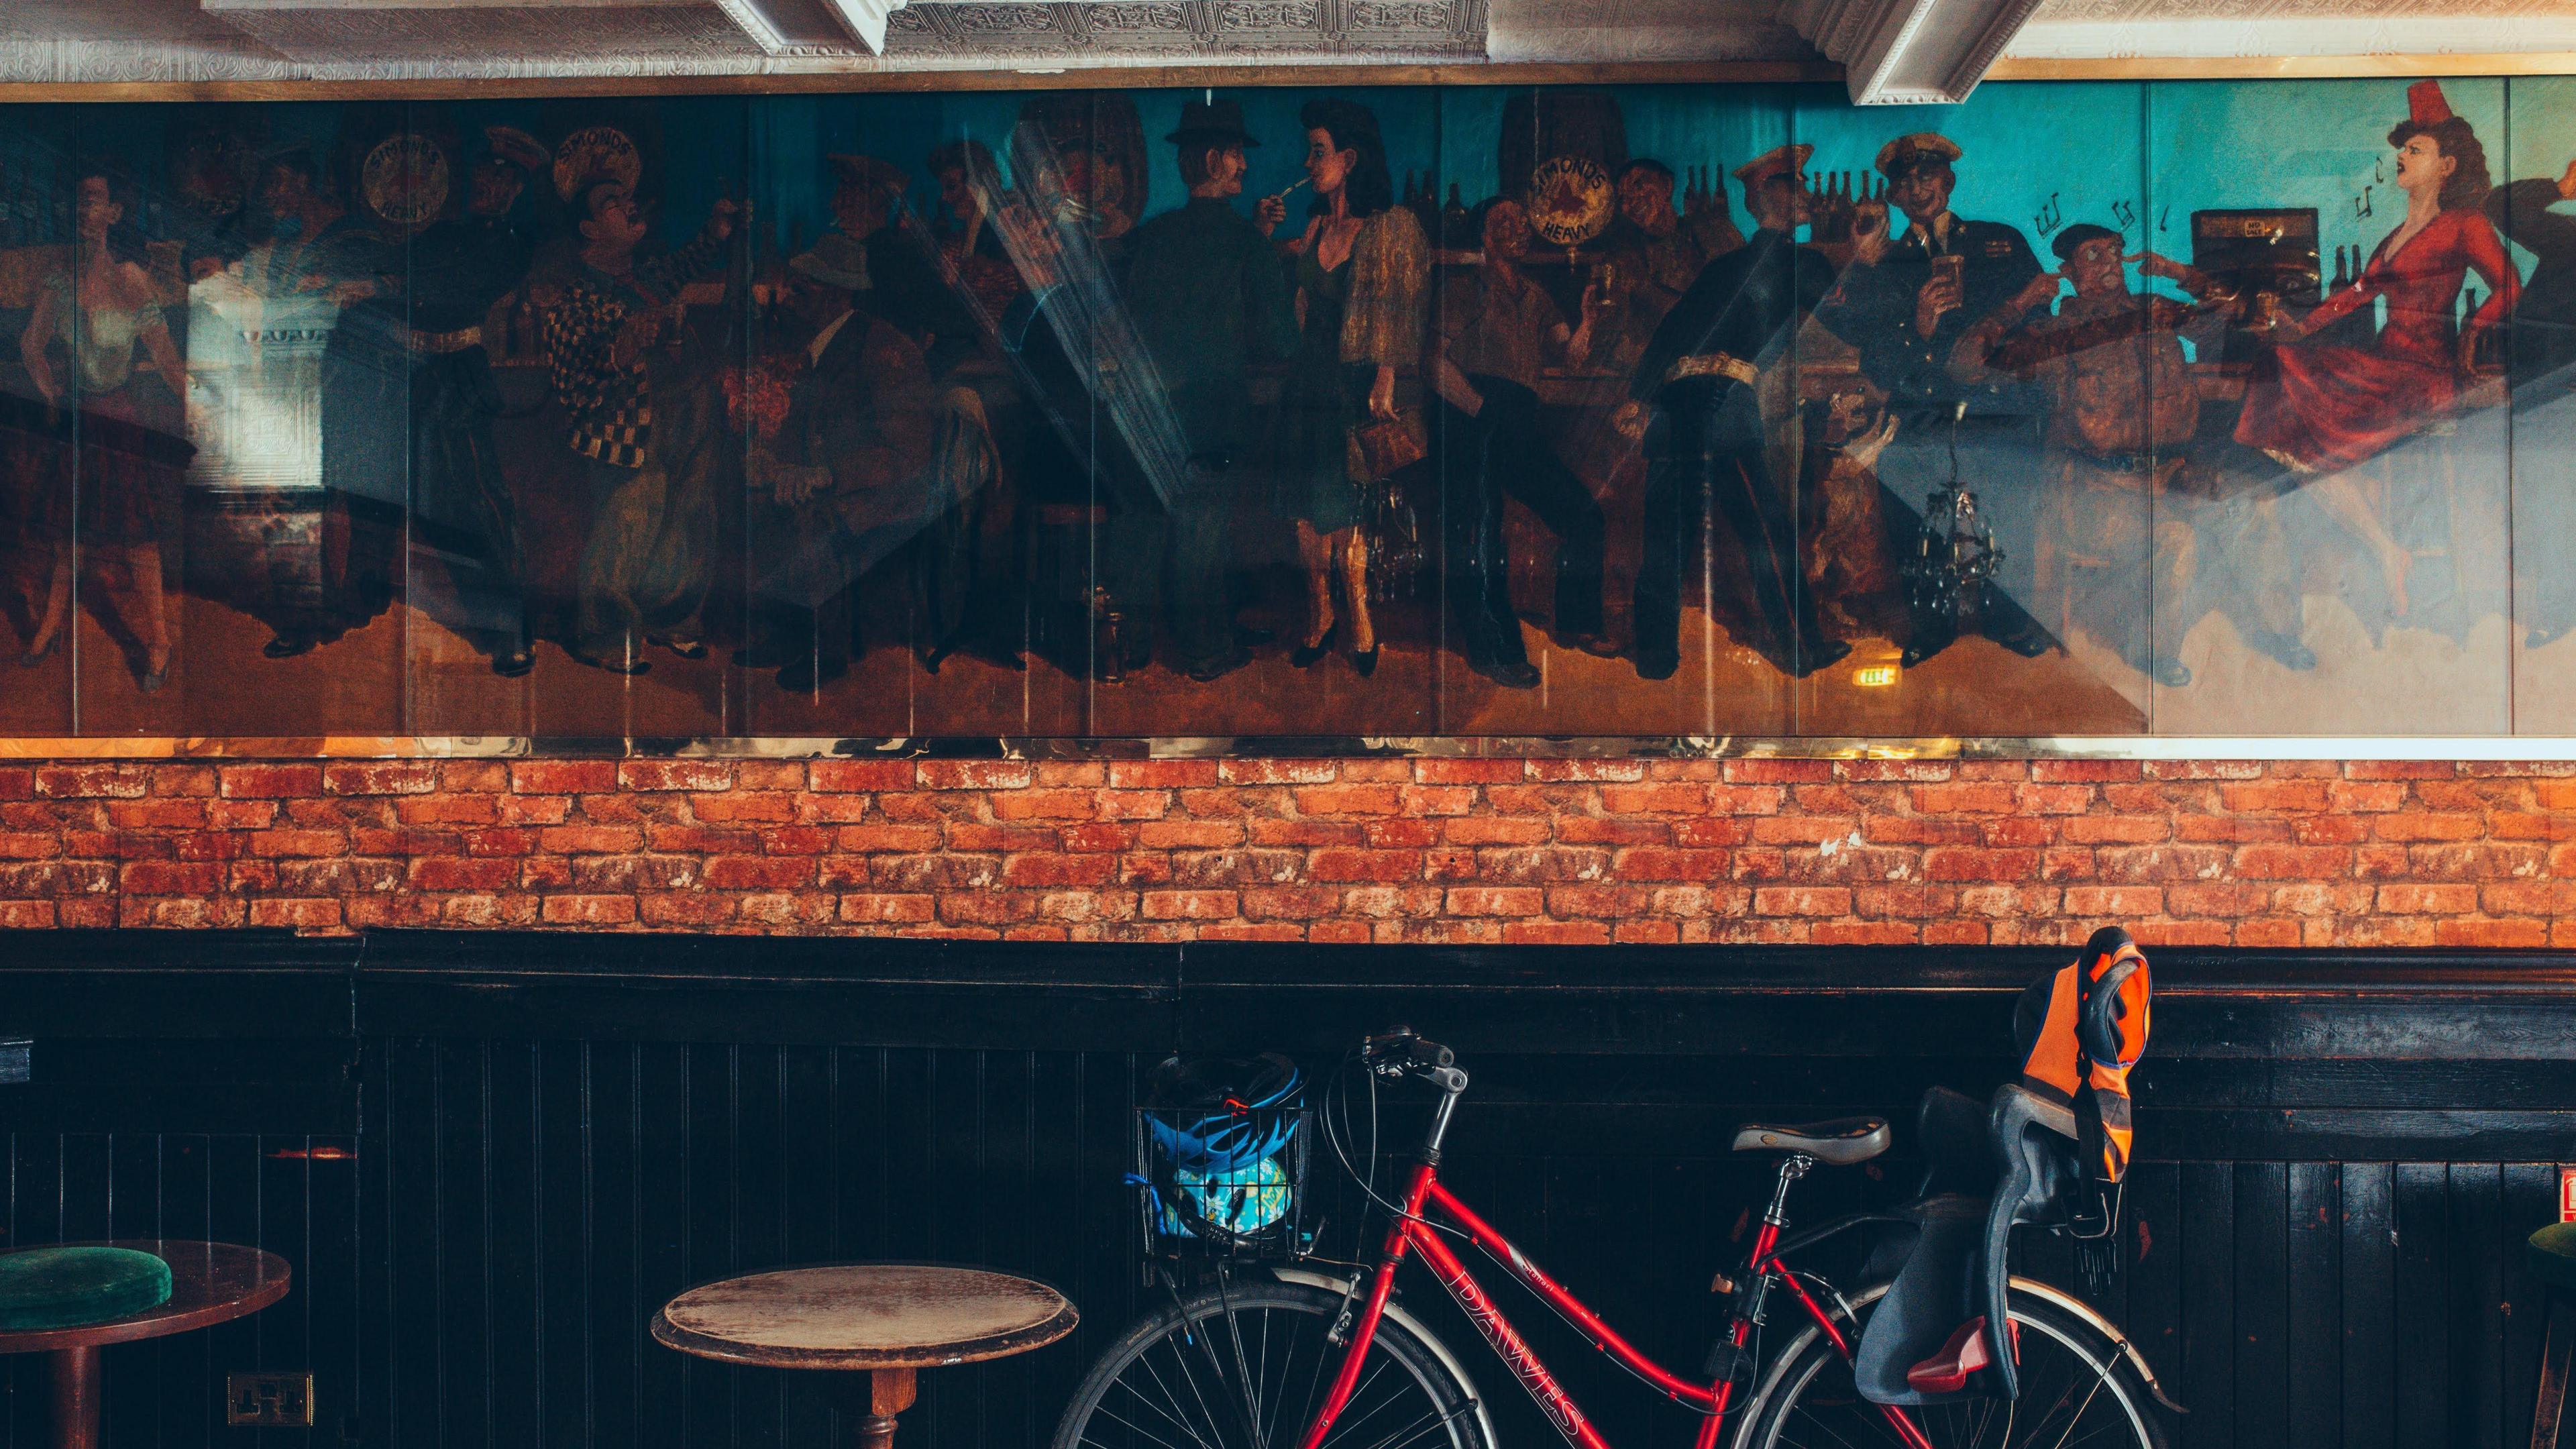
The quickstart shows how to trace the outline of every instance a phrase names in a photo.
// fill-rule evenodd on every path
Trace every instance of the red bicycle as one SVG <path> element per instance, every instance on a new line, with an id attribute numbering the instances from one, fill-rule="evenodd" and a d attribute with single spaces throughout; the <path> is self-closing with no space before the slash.
<path id="1" fill-rule="evenodd" d="M 2057 1449 L 2109 1445 L 2164 1449 L 2157 1404 L 2171 1409 L 2143 1357 L 2103 1315 L 2066 1292 L 2031 1279 L 1998 1276 L 2010 1317 L 2011 1391 L 1999 1394 L 1981 1350 L 1983 1318 L 1949 1336 L 1947 1369 L 1916 1363 L 1894 1393 L 1866 1394 L 1860 1342 L 1901 1272 L 1843 1290 L 1790 1260 L 1805 1248 L 1874 1225 L 1893 1225 L 1929 1244 L 1942 1237 L 1940 1204 L 1973 1202 L 1980 1234 L 1986 1204 L 1957 1194 L 1929 1196 L 1910 1212 L 1856 1214 L 1790 1234 L 1790 1189 L 1815 1166 L 1853 1166 L 1887 1151 L 1892 1133 L 1883 1119 L 1742 1127 L 1733 1149 L 1779 1156 L 1776 1185 L 1741 1269 L 1717 1285 L 1731 1298 L 1724 1328 L 1697 1375 L 1655 1363 L 1438 1180 L 1443 1141 L 1469 1080 L 1448 1049 L 1403 1029 L 1367 1041 L 1356 1058 L 1374 1080 L 1417 1081 L 1437 1090 L 1425 1132 L 1398 1194 L 1377 1200 L 1393 1217 L 1375 1262 L 1360 1274 L 1326 1272 L 1313 1258 L 1215 1272 L 1212 1283 L 1185 1295 L 1170 1277 L 1167 1305 L 1136 1322 L 1093 1366 L 1059 1425 L 1053 1449 L 1497 1449 L 1495 1426 L 1461 1359 L 1401 1304 L 1396 1274 L 1410 1259 L 1422 1262 L 1573 1449 L 1608 1449 L 1600 1433 L 1471 1272 L 1450 1239 L 1473 1245 L 1573 1326 L 1582 1337 L 1668 1399 L 1701 1414 L 1695 1449 L 1893 1444 L 1912 1449 Z M 1979 1164 L 1988 1111 L 1959 1094 L 1935 1091 L 1923 1118 L 1931 1154 Z M 1766 1354 L 1762 1326 L 1780 1317 L 1793 1326 Z"/>

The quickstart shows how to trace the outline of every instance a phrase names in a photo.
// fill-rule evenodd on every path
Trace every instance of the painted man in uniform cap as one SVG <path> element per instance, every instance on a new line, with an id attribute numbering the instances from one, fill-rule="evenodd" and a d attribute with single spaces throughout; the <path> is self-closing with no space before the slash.
<path id="1" fill-rule="evenodd" d="M 1651 410 L 1663 424 L 1663 439 L 1650 464 L 1644 507 L 1644 553 L 1635 593 L 1636 666 L 1641 678 L 1668 679 L 1678 667 L 1678 632 L 1686 512 L 1713 505 L 1740 542 L 1769 634 L 1765 650 L 1786 672 L 1802 678 L 1848 655 L 1850 643 L 1825 637 L 1799 558 L 1796 479 L 1772 476 L 1756 386 L 1764 369 L 1778 364 L 1800 324 L 1835 286 L 1834 263 L 1822 250 L 1794 243 L 1794 230 L 1809 220 L 1811 201 L 1802 170 L 1813 147 L 1793 144 L 1776 149 L 1734 171 L 1759 228 L 1745 246 L 1711 262 L 1668 313 L 1644 352 L 1617 420 L 1622 432 L 1642 436 Z"/>
<path id="2" fill-rule="evenodd" d="M 2028 490 L 1993 484 L 2029 473 L 2032 465 L 2030 419 L 2042 406 L 2026 383 L 1997 372 L 1965 385 L 1951 376 L 1947 362 L 1964 332 L 2032 282 L 2043 270 L 2017 227 L 1961 217 L 1950 206 L 1961 147 L 1935 132 L 1899 136 L 1878 151 L 1875 166 L 1887 178 L 1886 200 L 1908 221 L 1905 233 L 1892 239 L 1880 208 L 1865 205 L 1855 223 L 1853 263 L 1834 297 L 1817 310 L 1818 322 L 1858 350 L 1862 373 L 1882 390 L 1901 427 L 1881 466 L 1883 480 L 1911 504 L 1948 483 L 1951 440 L 1956 437 L 1964 478 L 1975 488 L 2005 552 L 2004 566 L 2025 580 L 2031 557 Z M 2025 656 L 2042 652 L 2051 642 L 2025 613 L 1998 596 L 1985 632 Z M 1910 663 L 1947 645 L 1948 636 L 1919 633 L 1908 653 Z"/>
<path id="3" fill-rule="evenodd" d="M 1907 231 L 1891 240 L 1884 230 L 1855 232 L 1857 273 L 1845 279 L 1839 301 L 1821 310 L 1824 324 L 1860 350 L 1862 369 L 1900 412 L 1944 410 L 1970 393 L 1949 377 L 1946 363 L 1960 335 L 2032 281 L 2042 270 L 2018 228 L 1964 218 L 1949 209 L 1961 148 L 1941 135 L 1925 132 L 1890 140 L 1877 154 L 1876 166 L 1888 180 L 1887 200 L 1907 218 Z M 1958 261 L 1938 266 L 1935 259 L 1954 258 Z"/>
<path id="4" fill-rule="evenodd" d="M 1257 222 L 1235 209 L 1247 168 L 1245 149 L 1260 144 L 1245 128 L 1237 101 L 1185 101 L 1179 126 L 1169 137 L 1189 200 L 1147 221 L 1126 236 L 1126 302 L 1185 440 L 1188 475 L 1170 489 L 1168 512 L 1132 488 L 1114 489 L 1104 563 L 1116 568 L 1108 586 L 1131 622 L 1124 644 L 1130 668 L 1144 663 L 1160 593 L 1167 594 L 1177 665 L 1195 678 L 1209 680 L 1250 661 L 1235 635 L 1229 596 L 1227 530 L 1249 457 L 1249 367 L 1285 361 L 1297 347 L 1297 322 L 1282 269 L 1266 235 L 1285 218 L 1285 204 L 1275 196 L 1259 203 Z"/>
<path id="5" fill-rule="evenodd" d="M 2209 568 L 2202 556 L 2204 541 L 2243 544 L 2267 531 L 2271 516 L 2251 500 L 2224 510 L 2213 503 L 2220 490 L 2192 447 L 2199 423 L 2199 396 L 2187 369 L 2182 339 L 2213 346 L 2225 318 L 2165 297 L 2131 292 L 2119 232 L 2081 222 L 2059 231 L 2051 243 L 2075 292 L 2050 311 L 2062 274 L 2041 274 L 1968 327 L 1948 365 L 1956 381 L 1971 387 L 1998 373 L 2036 383 L 2048 396 L 2037 593 L 2063 621 L 2078 624 L 2166 688 L 2187 685 L 2192 676 L 2177 656 L 2183 635 L 2202 611 L 2204 589 L 2230 570 Z M 2221 294 L 2214 279 L 2151 252 L 2138 258 L 2144 275 L 2169 280 L 2197 301 Z M 2295 602 L 2276 596 L 2255 628 L 2296 632 Z"/>

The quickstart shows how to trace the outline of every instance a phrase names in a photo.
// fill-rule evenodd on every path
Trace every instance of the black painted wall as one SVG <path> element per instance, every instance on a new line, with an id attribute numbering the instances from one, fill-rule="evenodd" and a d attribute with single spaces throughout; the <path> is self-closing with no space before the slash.
<path id="1" fill-rule="evenodd" d="M 34 1084 L 0 1089 L 10 1245 L 155 1232 L 258 1242 L 291 1258 L 300 1280 L 285 1304 L 217 1331 L 109 1352 L 111 1445 L 800 1446 L 837 1442 L 822 1395 L 796 1376 L 689 1363 L 651 1343 L 643 1325 L 672 1291 L 732 1272 L 841 1257 L 982 1262 L 1057 1282 L 1087 1315 L 1076 1339 L 1019 1360 L 932 1374 L 902 1433 L 920 1449 L 1041 1444 L 1085 1359 L 1140 1303 L 1124 1171 L 1132 1083 L 1165 1050 L 1285 1048 L 1325 1065 L 1359 1033 L 1403 1019 L 1457 1046 L 1475 1078 L 1447 1172 L 1473 1202 L 1659 1357 L 1695 1364 L 1709 1333 L 1708 1273 L 1734 1260 L 1760 1171 L 1717 1150 L 1744 1117 L 1902 1109 L 1936 1081 L 1982 1092 L 2006 1071 L 2011 993 L 2057 959 L 2049 952 L 1023 947 L 622 937 L 393 934 L 320 942 L 254 935 L 0 936 L 0 1029 L 37 1038 Z M 2554 1214 L 2557 1159 L 2576 1159 L 2576 976 L 2555 957 L 2160 952 L 2157 1035 L 2139 1078 L 2140 1146 L 2120 1275 L 2100 1305 L 2129 1327 L 2190 1415 L 2174 1424 L 2178 1445 L 2514 1445 L 2526 1439 L 2540 1318 L 2518 1242 Z M 1679 1443 L 1693 1423 L 1616 1372 L 1532 1304 L 1517 1319 L 1621 1446 Z M 216 1393 L 225 1371 L 312 1369 L 323 1423 L 310 1432 L 221 1428 Z M 1804 1215 L 1902 1195 L 1910 1164 L 1897 1159 L 1802 1186 Z M 8 1445 L 44 1443 L 41 1366 L 20 1360 L 6 1374 Z M 1553 1441 L 1499 1372 L 1480 1373 L 1513 1445 Z M 1351 1193 L 1323 1193 L 1331 1250 L 1356 1246 Z M 2063 1247 L 2039 1238 L 2029 1268 L 2071 1282 Z M 1440 1320 L 1427 1279 L 1409 1297 Z"/>

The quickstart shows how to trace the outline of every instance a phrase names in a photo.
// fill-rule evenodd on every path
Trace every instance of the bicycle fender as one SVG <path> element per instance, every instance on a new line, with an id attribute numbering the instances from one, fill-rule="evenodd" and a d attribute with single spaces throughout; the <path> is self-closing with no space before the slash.
<path id="1" fill-rule="evenodd" d="M 2018 1276 L 2009 1279 L 2010 1286 L 2042 1299 L 2081 1319 L 2116 1344 L 2138 1373 L 2159 1405 L 2177 1414 L 2188 1414 L 2190 1410 L 2168 1396 L 2140 1351 L 2123 1332 L 2087 1302 L 2051 1285 Z"/>
<path id="2" fill-rule="evenodd" d="M 2015 1275 L 2008 1284 L 2071 1314 L 2110 1340 L 2140 1375 L 2152 1398 L 2161 1406 L 2181 1415 L 2191 1412 L 2166 1394 L 2138 1347 L 2091 1305 L 2050 1285 Z M 1740 1412 L 1732 1442 L 1743 1449 L 1765 1403 L 1778 1386 L 1778 1377 L 1820 1332 L 1811 1322 L 1789 1339 L 1775 1355 L 1753 1394 L 1739 1409 L 1730 1409 L 1730 1416 Z M 1843 1300 L 1853 1309 L 1868 1305 L 1885 1295 L 1891 1284 L 1883 1282 L 1862 1286 Z"/>
<path id="3" fill-rule="evenodd" d="M 1473 1409 L 1486 1446 L 1500 1446 L 1486 1401 L 1474 1389 L 1475 1381 L 1468 1373 L 1463 1362 L 1438 1337 L 1390 1296 L 1384 1312 L 1426 1347 L 1459 1384 L 1469 1387 Z M 1348 1296 L 1354 1292 L 1355 1280 L 1311 1270 L 1272 1264 L 1268 1270 L 1281 1281 L 1319 1288 Z"/>

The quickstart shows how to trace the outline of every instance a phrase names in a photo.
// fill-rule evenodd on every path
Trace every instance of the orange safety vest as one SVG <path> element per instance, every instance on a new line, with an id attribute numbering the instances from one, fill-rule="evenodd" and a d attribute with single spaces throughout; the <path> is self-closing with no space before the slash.
<path id="1" fill-rule="evenodd" d="M 2124 930 L 2108 926 L 2094 936 L 2076 961 L 2026 989 L 2016 1009 L 2016 1026 L 2024 1056 L 2020 1083 L 2035 1095 L 2075 1111 L 2087 1175 L 2110 1185 L 2122 1181 L 2134 1138 L 2128 1073 L 2144 1053 L 2150 1029 L 2151 980 L 2146 956 Z"/>

